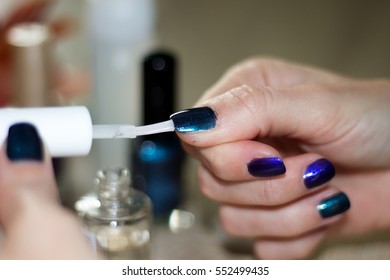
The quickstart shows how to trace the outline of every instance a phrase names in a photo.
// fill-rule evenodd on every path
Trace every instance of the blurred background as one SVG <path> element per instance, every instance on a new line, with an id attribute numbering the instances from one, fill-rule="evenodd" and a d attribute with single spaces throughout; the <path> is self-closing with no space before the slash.
<path id="1" fill-rule="evenodd" d="M 105 1 L 56 0 L 46 15 L 49 22 L 59 18 L 65 18 L 71 21 L 69 34 L 54 41 L 53 50 L 56 67 L 68 74 L 82 76 L 86 83 L 77 90 L 63 93 L 59 102 L 64 105 L 85 105 L 90 108 L 95 123 L 129 123 L 138 124 L 142 122 L 140 74 L 140 66 L 143 56 L 155 49 L 168 50 L 176 55 L 178 63 L 177 86 L 177 109 L 190 108 L 205 90 L 215 83 L 228 68 L 244 59 L 255 56 L 274 56 L 320 67 L 343 74 L 365 78 L 390 77 L 390 38 L 388 30 L 390 23 L 390 2 L 385 0 L 335 0 L 321 1 L 299 0 L 294 1 L 240 0 L 128 0 Z M 217 206 L 203 197 L 197 189 L 196 168 L 197 162 L 187 158 L 183 176 L 184 200 L 181 207 L 195 214 L 195 225 L 185 233 L 175 234 L 163 228 L 155 234 L 155 258 L 211 259 L 252 258 L 248 244 L 244 241 L 231 239 L 222 233 L 217 224 L 216 215 Z M 118 141 L 107 143 L 94 143 L 92 153 L 86 157 L 65 159 L 61 164 L 59 179 L 64 204 L 71 207 L 79 197 L 92 189 L 96 170 L 106 166 L 119 165 L 132 165 L 129 161 L 131 143 Z M 312 258 L 381 259 L 390 259 L 390 234 L 381 232 L 371 236 L 360 237 L 355 240 L 327 241 Z M 127 14 L 119 7 L 134 7 L 134 14 Z M 101 54 L 113 54 L 106 60 Z"/>

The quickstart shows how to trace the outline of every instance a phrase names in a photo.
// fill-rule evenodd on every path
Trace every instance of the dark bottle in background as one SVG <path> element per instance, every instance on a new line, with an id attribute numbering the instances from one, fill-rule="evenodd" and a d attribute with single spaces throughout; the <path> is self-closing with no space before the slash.
<path id="1" fill-rule="evenodd" d="M 151 198 L 153 205 L 153 211 L 156 216 L 163 216 L 168 214 L 179 205 L 182 199 L 182 177 L 184 154 L 179 140 L 175 133 L 161 133 L 163 134 L 152 135 L 136 138 L 133 143 L 132 152 L 132 171 L 134 187 L 143 191 Z M 172 54 L 165 52 L 154 52 L 146 57 L 142 63 L 142 103 L 143 124 L 146 125 L 168 120 L 170 115 L 176 110 L 176 59 Z"/>

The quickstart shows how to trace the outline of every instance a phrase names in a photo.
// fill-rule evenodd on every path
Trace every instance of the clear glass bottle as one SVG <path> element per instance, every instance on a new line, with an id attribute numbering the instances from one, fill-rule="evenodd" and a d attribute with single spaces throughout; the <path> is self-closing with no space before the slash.
<path id="1" fill-rule="evenodd" d="M 111 168 L 97 171 L 96 183 L 98 187 L 97 198 L 93 204 L 89 196 L 89 202 L 83 202 L 89 206 L 84 208 L 81 214 L 86 225 L 88 236 L 98 252 L 108 259 L 150 259 L 152 211 L 151 200 L 143 193 L 130 187 L 130 173 L 128 169 L 124 168 Z M 78 201 L 79 205 L 83 203 Z"/>

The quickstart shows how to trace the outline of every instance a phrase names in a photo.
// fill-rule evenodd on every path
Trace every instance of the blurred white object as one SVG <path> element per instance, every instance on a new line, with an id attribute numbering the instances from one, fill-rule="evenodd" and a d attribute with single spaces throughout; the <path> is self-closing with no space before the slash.
<path id="1" fill-rule="evenodd" d="M 90 40 L 91 59 L 93 111 L 94 119 L 98 123 L 138 123 L 139 115 L 139 85 L 138 70 L 141 57 L 152 41 L 155 17 L 154 12 L 154 0 L 89 0 L 87 8 Z M 129 162 L 128 140 L 112 143 L 97 143 L 97 159 L 100 167 L 111 166 L 128 166 Z"/>
<path id="2" fill-rule="evenodd" d="M 93 130 L 91 117 L 86 107 L 79 106 L 73 107 L 57 107 L 35 108 L 10 108 L 0 109 L 0 118 L 1 122 L 0 133 L 0 141 L 3 142 L 7 137 L 9 127 L 15 123 L 26 122 L 33 124 L 37 129 L 44 140 L 51 155 L 56 157 L 85 155 L 89 153 L 92 144 Z"/>

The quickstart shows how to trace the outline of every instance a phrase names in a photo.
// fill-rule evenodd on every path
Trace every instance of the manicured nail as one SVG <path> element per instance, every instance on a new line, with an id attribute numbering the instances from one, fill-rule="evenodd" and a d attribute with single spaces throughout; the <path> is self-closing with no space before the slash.
<path id="1" fill-rule="evenodd" d="M 10 127 L 7 140 L 7 148 L 6 150 L 8 158 L 12 161 L 31 160 L 42 161 L 43 157 L 43 152 L 42 143 L 40 138 L 36 129 L 33 125 L 26 123 L 18 123 Z"/>
<path id="2" fill-rule="evenodd" d="M 318 204 L 317 208 L 322 218 L 328 218 L 342 213 L 346 211 L 350 208 L 350 202 L 348 198 L 345 193 L 340 192 L 340 193 L 334 195 L 322 201 Z"/>
<path id="3" fill-rule="evenodd" d="M 202 131 L 210 129 L 216 127 L 216 117 L 215 113 L 211 108 L 207 107 L 199 107 L 197 108 L 193 108 L 178 112 L 170 116 L 173 121 L 176 131 L 182 133 L 186 133 Z"/>
<path id="4" fill-rule="evenodd" d="M 256 158 L 250 161 L 247 166 L 248 170 L 248 171 L 252 176 L 257 177 L 271 177 L 280 175 L 285 173 L 286 171 L 285 165 L 281 159 L 277 157 L 268 157 L 266 158 Z"/>
<path id="5" fill-rule="evenodd" d="M 333 165 L 328 160 L 324 159 L 319 159 L 309 165 L 306 170 L 303 177 L 304 183 L 306 187 L 306 188 L 310 189 L 321 185 L 331 180 L 335 175 L 335 169 Z"/>

